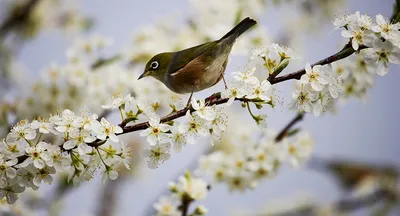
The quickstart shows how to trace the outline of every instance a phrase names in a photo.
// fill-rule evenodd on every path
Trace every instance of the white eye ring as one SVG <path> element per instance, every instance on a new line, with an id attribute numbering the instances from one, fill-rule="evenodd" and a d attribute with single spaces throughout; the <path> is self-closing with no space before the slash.
<path id="1" fill-rule="evenodd" d="M 154 62 L 151 62 L 150 67 L 153 69 L 157 69 L 159 65 L 160 64 L 156 61 L 152 61 Z"/>

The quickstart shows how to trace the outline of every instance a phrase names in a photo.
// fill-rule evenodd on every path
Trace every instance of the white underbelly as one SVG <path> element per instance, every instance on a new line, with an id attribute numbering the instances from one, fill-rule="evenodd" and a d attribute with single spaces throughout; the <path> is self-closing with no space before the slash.
<path id="1" fill-rule="evenodd" d="M 213 61 L 213 63 L 206 68 L 205 71 L 204 75 L 202 79 L 202 86 L 207 86 L 207 88 L 214 85 L 221 76 L 224 71 L 223 65 L 226 60 L 226 56 L 222 55 Z"/>

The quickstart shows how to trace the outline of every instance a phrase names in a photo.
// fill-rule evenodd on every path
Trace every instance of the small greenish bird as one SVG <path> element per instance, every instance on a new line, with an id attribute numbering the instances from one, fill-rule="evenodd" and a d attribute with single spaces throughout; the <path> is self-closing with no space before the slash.
<path id="1" fill-rule="evenodd" d="M 175 52 L 160 53 L 151 58 L 146 65 L 144 72 L 138 79 L 148 76 L 150 76 L 162 82 L 172 91 L 180 94 L 191 93 L 188 102 L 188 106 L 189 106 L 193 92 L 197 92 L 211 87 L 218 83 L 222 78 L 226 87 L 226 83 L 224 77 L 224 73 L 228 62 L 228 58 L 232 48 L 237 38 L 246 31 L 257 23 L 256 21 L 248 17 L 243 20 L 230 31 L 220 39 L 215 41 L 209 42 L 193 47 Z"/>

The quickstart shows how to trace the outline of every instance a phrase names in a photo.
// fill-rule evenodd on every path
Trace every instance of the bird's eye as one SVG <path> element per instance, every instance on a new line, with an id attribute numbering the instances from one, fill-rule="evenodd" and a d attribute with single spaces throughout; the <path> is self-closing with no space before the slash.
<path id="1" fill-rule="evenodd" d="M 159 63 L 157 61 L 153 61 L 150 65 L 151 68 L 153 69 L 157 69 L 159 67 Z"/>

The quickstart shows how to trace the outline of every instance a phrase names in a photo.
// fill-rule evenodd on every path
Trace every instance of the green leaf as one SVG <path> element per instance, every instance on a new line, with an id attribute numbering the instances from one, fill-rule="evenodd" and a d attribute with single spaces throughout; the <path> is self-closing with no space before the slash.
<path id="1" fill-rule="evenodd" d="M 296 128 L 291 130 L 290 130 L 287 135 L 287 137 L 290 137 L 296 135 L 299 131 L 300 133 L 300 128 Z"/>
<path id="2" fill-rule="evenodd" d="M 274 71 L 271 76 L 276 77 L 278 75 L 288 66 L 289 62 L 288 60 L 284 61 L 274 70 Z"/>

